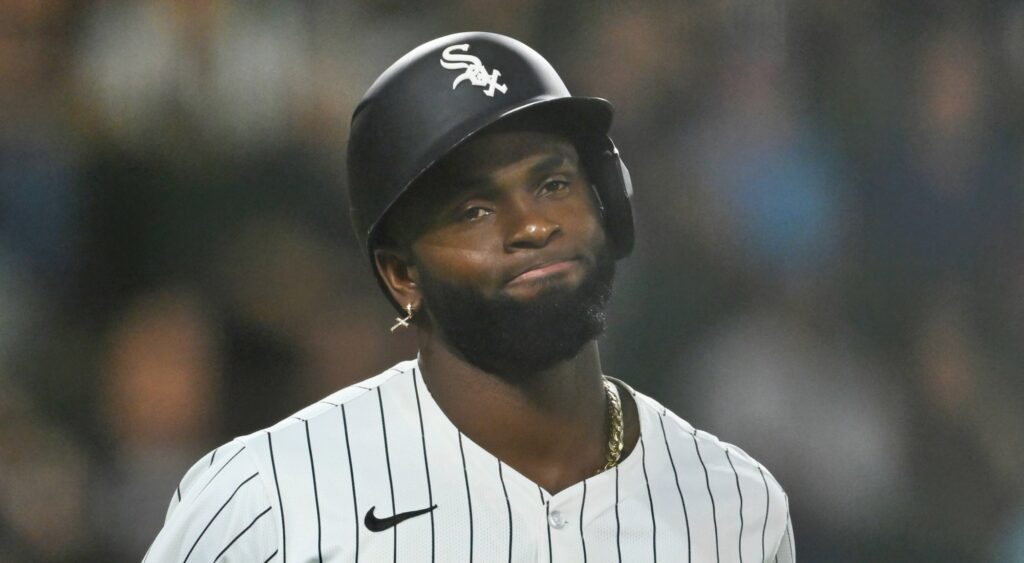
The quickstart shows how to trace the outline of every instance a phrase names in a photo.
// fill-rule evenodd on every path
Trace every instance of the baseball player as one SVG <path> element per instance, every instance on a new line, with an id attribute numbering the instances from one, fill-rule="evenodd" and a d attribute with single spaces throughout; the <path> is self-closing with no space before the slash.
<path id="1" fill-rule="evenodd" d="M 473 32 L 443 37 L 415 48 L 384 72 L 354 111 L 348 153 L 352 218 L 383 291 L 400 312 L 393 330 L 416 330 L 419 356 L 321 400 L 276 425 L 225 444 L 198 461 L 174 492 L 165 525 L 145 557 L 149 562 L 247 561 L 630 562 L 647 561 L 738 562 L 795 561 L 787 497 L 770 473 L 741 450 L 695 428 L 647 396 L 602 373 L 595 339 L 602 331 L 616 260 L 630 253 L 633 242 L 630 178 L 608 133 L 613 111 L 605 99 L 572 97 L 553 68 L 534 50 L 506 36 Z"/>

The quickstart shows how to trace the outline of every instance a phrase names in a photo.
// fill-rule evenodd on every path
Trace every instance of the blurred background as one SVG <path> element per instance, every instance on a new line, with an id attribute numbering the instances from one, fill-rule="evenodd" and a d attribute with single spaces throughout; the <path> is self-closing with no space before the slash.
<path id="1" fill-rule="evenodd" d="M 2 0 L 0 15 L 0 561 L 138 561 L 156 534 L 180 475 L 203 453 L 236 435 L 258 430 L 329 393 L 416 354 L 411 337 L 387 332 L 394 314 L 376 288 L 348 221 L 344 156 L 350 112 L 375 77 L 405 51 L 436 36 L 473 29 L 503 32 L 529 43 L 554 63 L 574 93 L 608 97 L 618 108 L 613 135 L 635 179 L 638 247 L 621 265 L 603 352 L 606 370 L 665 403 L 690 422 L 742 447 L 770 468 L 789 493 L 799 557 L 802 562 L 1024 562 L 1024 256 L 1024 1 L 965 2 L 740 0 L 593 3 L 528 0 L 363 1 L 289 0 Z"/>

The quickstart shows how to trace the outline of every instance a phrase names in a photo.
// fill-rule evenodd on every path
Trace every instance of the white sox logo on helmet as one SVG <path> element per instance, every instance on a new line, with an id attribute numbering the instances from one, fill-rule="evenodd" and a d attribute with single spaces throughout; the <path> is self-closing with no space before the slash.
<path id="1" fill-rule="evenodd" d="M 496 89 L 503 94 L 507 93 L 507 85 L 498 83 L 498 79 L 501 75 L 500 71 L 496 69 L 489 73 L 479 58 L 464 53 L 468 52 L 469 44 L 456 44 L 448 47 L 443 51 L 440 63 L 443 68 L 451 70 L 465 69 L 463 73 L 456 77 L 452 86 L 453 91 L 462 81 L 469 80 L 471 85 L 486 88 L 483 93 L 492 98 Z"/>

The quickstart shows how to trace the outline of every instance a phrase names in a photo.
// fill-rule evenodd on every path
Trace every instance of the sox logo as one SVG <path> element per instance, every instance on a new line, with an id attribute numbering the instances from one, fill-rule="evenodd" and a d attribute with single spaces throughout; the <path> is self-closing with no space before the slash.
<path id="1" fill-rule="evenodd" d="M 451 70 L 465 69 L 463 73 L 456 77 L 452 86 L 453 91 L 462 81 L 469 80 L 471 85 L 487 89 L 483 93 L 492 98 L 496 89 L 504 95 L 507 91 L 507 85 L 498 83 L 498 79 L 501 75 L 500 71 L 496 69 L 489 73 L 479 58 L 471 55 L 457 53 L 458 50 L 464 53 L 468 52 L 469 44 L 458 44 L 447 47 L 443 52 L 440 63 L 443 68 Z"/>

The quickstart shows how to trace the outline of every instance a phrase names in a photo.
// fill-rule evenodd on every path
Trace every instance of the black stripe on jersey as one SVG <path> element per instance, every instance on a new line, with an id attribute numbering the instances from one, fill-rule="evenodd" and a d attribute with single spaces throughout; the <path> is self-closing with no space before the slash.
<path id="1" fill-rule="evenodd" d="M 339 407 L 340 405 L 336 403 L 331 402 L 326 400 L 322 400 L 318 402 L 320 403 L 327 404 L 332 406 L 335 407 Z"/>
<path id="2" fill-rule="evenodd" d="M 657 562 L 656 525 L 652 495 L 649 482 L 646 465 L 646 449 L 644 443 L 643 436 L 642 433 L 640 437 L 641 455 L 641 459 L 644 477 L 650 506 L 652 526 L 652 539 L 653 561 Z"/>
<path id="3" fill-rule="evenodd" d="M 181 497 L 180 484 L 179 484 L 176 489 L 177 500 L 180 502 L 181 501 Z"/>
<path id="4" fill-rule="evenodd" d="M 770 506 L 770 496 L 768 487 L 762 466 L 757 466 L 765 486 L 766 498 L 766 506 L 765 517 L 762 532 L 762 555 L 761 559 L 763 562 L 765 555 L 765 538 Z"/>
<path id="5" fill-rule="evenodd" d="M 270 561 L 277 555 L 278 551 L 279 550 L 275 550 L 263 563 L 267 563 Z"/>
<path id="6" fill-rule="evenodd" d="M 200 491 L 200 495 L 204 491 L 223 470 L 246 448 L 243 445 L 239 450 L 234 453 L 229 459 L 210 479 L 204 486 Z"/>
<path id="7" fill-rule="evenodd" d="M 735 477 L 740 502 L 739 511 L 740 519 L 739 544 L 738 546 L 740 558 L 740 563 L 743 561 L 742 550 L 742 543 L 744 523 L 743 512 L 743 497 L 738 474 L 731 459 L 730 450 L 726 449 L 726 455 Z"/>
<path id="8" fill-rule="evenodd" d="M 268 430 L 267 434 L 270 456 L 275 484 L 280 508 L 282 532 L 282 561 L 286 561 L 286 547 L 285 522 L 285 518 L 278 479 L 272 441 L 272 436 Z"/>
<path id="9" fill-rule="evenodd" d="M 385 418 L 383 407 L 382 397 L 379 385 L 376 389 L 377 393 L 381 418 L 382 431 L 385 450 L 386 463 L 388 474 L 392 509 L 391 514 L 396 514 L 396 505 L 394 495 L 394 491 L 387 436 Z M 392 527 L 393 545 L 393 560 L 397 562 L 397 527 Z"/>
<path id="10" fill-rule="evenodd" d="M 615 511 L 614 509 L 616 524 L 616 542 L 618 557 L 618 561 L 621 563 L 622 559 L 621 550 L 620 534 L 621 530 L 619 516 L 619 467 L 616 465 L 614 469 L 615 473 Z"/>
<path id="11" fill-rule="evenodd" d="M 696 430 L 695 429 L 691 435 L 692 436 L 696 452 L 704 473 L 707 489 L 711 503 L 716 545 L 716 561 L 720 561 L 720 554 L 716 507 L 713 493 L 710 485 L 710 481 L 707 468 L 702 458 L 699 447 L 696 434 Z"/>
<path id="12" fill-rule="evenodd" d="M 544 497 L 544 493 L 542 487 L 538 484 L 537 486 L 541 504 L 546 504 L 546 502 Z"/>
<path id="13" fill-rule="evenodd" d="M 684 496 L 682 492 L 678 474 L 670 448 L 667 440 L 667 436 L 664 425 L 664 420 L 665 412 L 663 411 L 660 416 L 660 420 L 663 437 L 666 449 L 675 478 L 678 493 L 683 509 L 686 528 L 686 535 L 688 551 L 687 561 L 690 562 L 692 559 L 692 541 L 688 518 L 688 513 Z"/>
<path id="14" fill-rule="evenodd" d="M 583 559 L 584 563 L 587 561 L 586 547 L 583 524 L 584 520 L 584 510 L 586 498 L 586 489 L 587 491 L 586 479 L 583 482 L 583 490 L 579 522 L 581 542 L 583 551 Z"/>
<path id="15" fill-rule="evenodd" d="M 545 503 L 546 515 L 547 522 L 545 527 L 547 531 L 547 535 L 549 552 L 549 557 L 548 562 L 553 563 L 553 557 L 552 544 L 550 518 L 550 502 Z"/>
<path id="16" fill-rule="evenodd" d="M 353 466 L 347 426 L 347 419 L 345 405 L 341 404 L 341 410 L 343 421 L 343 428 L 350 475 L 350 480 L 352 487 L 352 499 L 355 527 L 354 525 L 355 535 L 355 562 L 358 563 L 359 551 L 359 528 L 358 505 L 356 494 L 356 490 Z"/>
<path id="17" fill-rule="evenodd" d="M 424 466 L 427 483 L 428 493 L 428 502 L 430 506 L 433 506 L 432 488 L 427 453 L 425 438 L 425 432 L 420 399 L 418 391 L 416 372 L 414 367 L 412 380 L 413 384 L 421 433 L 421 438 L 424 460 Z M 435 556 L 435 517 L 433 511 L 430 511 L 431 531 L 431 560 L 433 563 Z"/>
<path id="18" fill-rule="evenodd" d="M 322 534 L 321 519 L 318 495 L 317 483 L 314 464 L 308 420 L 304 421 L 310 465 L 315 504 L 317 517 L 318 539 L 318 555 L 320 563 L 323 563 L 322 548 Z"/>
<path id="19" fill-rule="evenodd" d="M 272 509 L 268 506 L 264 511 L 257 515 L 255 519 L 232 539 L 221 551 L 214 559 L 215 562 L 218 559 L 239 539 L 250 529 L 251 529 L 260 518 Z"/>
<path id="20" fill-rule="evenodd" d="M 469 482 L 468 481 L 468 474 L 463 447 L 462 433 L 459 431 L 458 436 L 460 453 L 464 474 L 466 488 L 468 509 L 469 509 L 469 521 L 470 543 L 469 547 L 470 555 L 469 561 L 472 562 L 473 558 L 473 532 L 473 516 L 472 505 Z"/>
<path id="21" fill-rule="evenodd" d="M 219 515 L 227 506 L 242 487 L 256 477 L 259 473 L 254 473 L 239 484 L 228 498 L 213 516 L 197 537 L 182 562 L 186 563 L 199 542 Z"/>
<path id="22" fill-rule="evenodd" d="M 219 448 L 216 448 L 211 454 L 210 459 L 209 466 L 212 467 L 216 455 Z"/>
<path id="23" fill-rule="evenodd" d="M 509 527 L 509 563 L 513 562 L 512 561 L 513 535 L 513 520 L 510 501 L 503 476 L 502 462 L 499 458 L 498 463 L 499 477 L 501 484 L 507 507 Z"/>

